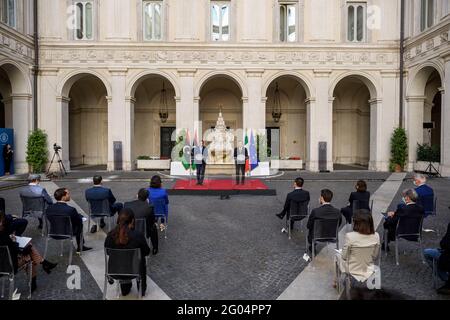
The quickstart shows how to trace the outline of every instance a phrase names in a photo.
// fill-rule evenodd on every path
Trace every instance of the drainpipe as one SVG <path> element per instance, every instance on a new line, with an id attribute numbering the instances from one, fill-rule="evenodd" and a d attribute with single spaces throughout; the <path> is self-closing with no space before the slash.
<path id="1" fill-rule="evenodd" d="M 404 126 L 403 116 L 404 114 L 404 46 L 405 18 L 405 4 L 404 0 L 401 0 L 401 4 L 400 11 L 401 15 L 400 22 L 401 23 L 400 28 L 400 80 L 399 89 L 400 93 L 399 108 L 399 125 L 402 129 Z"/>
<path id="2" fill-rule="evenodd" d="M 39 41 L 38 20 L 38 0 L 34 0 L 33 5 L 33 9 L 34 31 L 34 52 L 35 56 L 33 70 L 33 74 L 34 78 L 33 85 L 33 128 L 35 131 L 38 127 L 38 84 L 39 62 L 39 44 L 38 39 Z"/>

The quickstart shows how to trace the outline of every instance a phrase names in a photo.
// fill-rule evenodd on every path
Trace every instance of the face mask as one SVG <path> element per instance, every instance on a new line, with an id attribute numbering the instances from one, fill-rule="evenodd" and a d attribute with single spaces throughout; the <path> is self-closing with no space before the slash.
<path id="1" fill-rule="evenodd" d="M 402 201 L 405 205 L 406 203 L 406 201 L 404 197 L 402 197 Z"/>

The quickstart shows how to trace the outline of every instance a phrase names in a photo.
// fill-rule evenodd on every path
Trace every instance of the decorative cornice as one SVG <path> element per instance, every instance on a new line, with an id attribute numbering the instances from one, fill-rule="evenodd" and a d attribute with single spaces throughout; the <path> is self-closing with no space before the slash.
<path id="1" fill-rule="evenodd" d="M 56 99 L 57 102 L 61 102 L 68 103 L 72 100 L 68 97 L 62 96 L 57 96 Z"/>
<path id="2" fill-rule="evenodd" d="M 332 70 L 324 69 L 317 69 L 316 71 L 316 69 L 313 71 L 316 77 L 329 77 L 332 72 Z"/>
<path id="3" fill-rule="evenodd" d="M 14 100 L 32 100 L 32 95 L 30 94 L 23 94 L 15 93 L 17 94 L 12 93 L 10 97 Z"/>
<path id="4" fill-rule="evenodd" d="M 136 102 L 137 101 L 135 97 L 127 96 L 126 98 L 125 96 L 125 100 L 128 104 L 129 103 L 135 104 Z"/>
<path id="5" fill-rule="evenodd" d="M 178 69 L 177 71 L 180 77 L 194 77 L 197 71 L 197 69 Z"/>
<path id="6" fill-rule="evenodd" d="M 382 103 L 382 99 L 380 98 L 373 98 L 375 99 L 371 99 L 368 101 L 370 105 L 376 105 Z"/>
<path id="7" fill-rule="evenodd" d="M 125 76 L 127 74 L 128 70 L 128 68 L 109 68 L 108 70 L 112 76 Z"/>
<path id="8" fill-rule="evenodd" d="M 407 96 L 405 100 L 408 102 L 422 102 L 422 103 L 426 100 L 426 96 Z"/>
<path id="9" fill-rule="evenodd" d="M 310 97 L 306 99 L 305 100 L 305 104 L 315 103 L 316 102 L 316 98 L 314 97 Z"/>
<path id="10" fill-rule="evenodd" d="M 247 69 L 246 71 L 247 77 L 257 77 L 261 78 L 265 71 L 264 69 Z"/>

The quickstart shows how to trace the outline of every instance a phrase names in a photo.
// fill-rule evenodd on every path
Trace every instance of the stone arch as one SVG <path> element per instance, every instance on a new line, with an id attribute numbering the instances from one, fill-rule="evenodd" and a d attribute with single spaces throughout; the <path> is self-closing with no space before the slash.
<path id="1" fill-rule="evenodd" d="M 264 80 L 262 90 L 262 97 L 266 97 L 267 91 L 270 85 L 277 79 L 285 76 L 289 76 L 294 78 L 301 84 L 304 89 L 306 93 L 307 98 L 310 98 L 314 96 L 314 92 L 315 92 L 313 88 L 312 81 L 306 76 L 305 75 L 298 72 L 284 70 L 286 71 L 281 71 L 274 74 L 273 74 Z"/>
<path id="2" fill-rule="evenodd" d="M 16 62 L 11 60 L 5 60 L 0 62 L 0 66 L 7 74 L 9 78 L 11 85 L 11 94 L 32 94 L 32 89 L 31 78 L 27 77 L 27 73 L 24 68 Z"/>
<path id="3" fill-rule="evenodd" d="M 57 90 L 58 96 L 67 97 L 69 96 L 70 91 L 72 87 L 76 82 L 82 78 L 87 75 L 91 75 L 99 79 L 103 84 L 106 90 L 108 96 L 112 96 L 112 91 L 110 83 L 104 75 L 97 71 L 86 69 L 82 69 L 80 70 L 76 70 L 69 73 L 65 75 L 59 83 Z"/>
<path id="4" fill-rule="evenodd" d="M 347 71 L 349 72 L 344 72 L 336 76 L 330 83 L 329 93 L 329 97 L 333 97 L 336 86 L 340 83 L 340 81 L 348 77 L 354 77 L 360 80 L 365 84 L 369 91 L 371 99 L 376 99 L 374 98 L 380 99 L 382 95 L 381 85 L 380 85 L 378 80 L 371 74 L 363 71 Z"/>
<path id="5" fill-rule="evenodd" d="M 158 70 L 148 70 L 141 72 L 131 78 L 126 90 L 126 96 L 130 97 L 134 97 L 136 90 L 143 81 L 148 78 L 154 76 L 160 76 L 164 78 L 169 81 L 175 90 L 176 97 L 180 97 L 181 94 L 179 84 L 176 77 L 170 73 Z"/>
<path id="6" fill-rule="evenodd" d="M 216 77 L 223 77 L 227 78 L 231 80 L 240 88 L 242 95 L 243 99 L 244 98 L 248 97 L 248 92 L 247 87 L 243 78 L 237 74 L 233 72 L 229 71 L 222 71 L 216 70 L 218 71 L 213 71 L 206 74 L 201 78 L 199 80 L 196 85 L 194 89 L 194 97 L 199 97 L 202 89 L 204 86 L 206 84 L 212 79 Z"/>
<path id="7" fill-rule="evenodd" d="M 444 77 L 443 67 L 438 63 L 434 61 L 429 61 L 423 64 L 422 64 L 414 69 L 410 74 L 407 87 L 406 94 L 407 97 L 416 96 L 425 96 L 425 91 L 427 82 L 431 74 L 435 71 L 439 74 L 440 79 L 442 84 Z"/>

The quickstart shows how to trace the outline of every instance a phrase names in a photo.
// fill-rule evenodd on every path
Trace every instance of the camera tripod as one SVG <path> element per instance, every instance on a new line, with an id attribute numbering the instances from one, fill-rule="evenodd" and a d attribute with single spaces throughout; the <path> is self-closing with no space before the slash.
<path id="1" fill-rule="evenodd" d="M 55 150 L 51 161 L 47 171 L 46 176 L 48 177 L 52 176 L 53 177 L 59 177 L 66 176 L 67 174 L 67 172 L 64 166 L 63 162 L 61 158 L 58 150 Z M 50 171 L 55 160 L 56 157 L 57 159 L 57 160 L 59 168 L 59 174 L 51 173 L 50 175 Z"/>
<path id="2" fill-rule="evenodd" d="M 442 177 L 438 170 L 435 167 L 430 159 L 429 163 L 424 172 L 426 174 L 430 177 L 436 176 L 438 177 Z M 431 133 L 432 129 L 428 129 L 428 132 L 430 144 L 431 146 Z"/>

